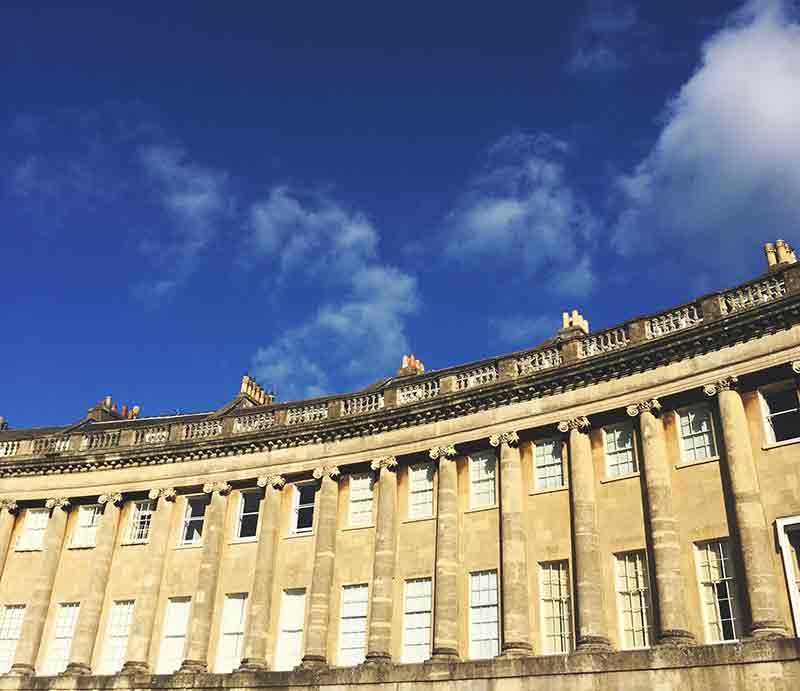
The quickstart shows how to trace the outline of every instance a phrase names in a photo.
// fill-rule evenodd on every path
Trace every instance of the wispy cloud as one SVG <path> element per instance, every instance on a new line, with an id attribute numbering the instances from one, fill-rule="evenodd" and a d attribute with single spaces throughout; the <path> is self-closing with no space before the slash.
<path id="1" fill-rule="evenodd" d="M 490 318 L 490 328 L 499 342 L 506 346 L 517 348 L 531 347 L 555 335 L 560 325 L 558 319 L 553 315 L 540 315 L 534 316 L 518 314 L 499 318 Z"/>
<path id="2" fill-rule="evenodd" d="M 656 144 L 635 169 L 617 180 L 618 219 L 613 236 L 614 245 L 624 256 L 640 252 L 665 252 L 687 259 L 698 272 L 709 272 L 722 267 L 738 270 L 755 237 L 797 236 L 800 225 L 800 114 L 800 28 L 788 5 L 777 0 L 749 2 L 704 45 L 702 64 L 668 105 Z"/>
<path id="3" fill-rule="evenodd" d="M 575 33 L 573 54 L 567 65 L 568 70 L 574 72 L 607 73 L 622 71 L 628 67 L 630 44 L 642 30 L 635 7 L 630 3 L 618 0 L 595 0 L 589 4 L 588 10 Z"/>
<path id="4" fill-rule="evenodd" d="M 546 135 L 515 134 L 502 139 L 490 149 L 486 170 L 470 182 L 466 191 L 447 218 L 447 254 L 467 262 L 486 261 L 493 257 L 517 257 L 530 272 L 541 271 L 549 275 L 548 288 L 554 292 L 567 295 L 586 295 L 591 289 L 596 278 L 588 251 L 599 229 L 599 221 L 589 206 L 569 182 L 565 169 L 565 160 L 570 150 L 565 142 Z"/>

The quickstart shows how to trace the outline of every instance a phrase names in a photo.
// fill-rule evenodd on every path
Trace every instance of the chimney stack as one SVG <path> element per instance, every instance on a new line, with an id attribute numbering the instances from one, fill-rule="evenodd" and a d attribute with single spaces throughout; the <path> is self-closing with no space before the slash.
<path id="1" fill-rule="evenodd" d="M 577 309 L 573 309 L 571 313 L 567 312 L 562 312 L 562 327 L 559 331 L 559 334 L 568 335 L 577 331 L 581 331 L 583 335 L 589 335 L 589 322 L 581 315 Z"/>
<path id="2" fill-rule="evenodd" d="M 240 389 L 240 393 L 248 397 L 256 405 L 268 405 L 273 402 L 274 397 L 263 389 L 254 378 L 252 378 L 246 373 L 242 378 Z"/>
<path id="3" fill-rule="evenodd" d="M 765 243 L 764 250 L 768 265 L 768 270 L 772 271 L 781 269 L 790 264 L 794 264 L 797 261 L 794 249 L 783 239 L 779 239 L 772 243 Z"/>
<path id="4" fill-rule="evenodd" d="M 396 374 L 400 377 L 423 374 L 425 371 L 424 363 L 416 358 L 414 354 L 403 354 L 401 362 L 401 367 Z"/>
<path id="5" fill-rule="evenodd" d="M 8 429 L 8 424 L 4 416 L 0 416 L 0 431 Z"/>

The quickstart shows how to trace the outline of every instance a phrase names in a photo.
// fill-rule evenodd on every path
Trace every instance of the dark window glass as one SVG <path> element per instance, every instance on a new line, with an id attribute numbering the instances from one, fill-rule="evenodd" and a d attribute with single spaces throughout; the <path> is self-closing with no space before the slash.
<path id="1" fill-rule="evenodd" d="M 800 437 L 800 413 L 796 389 L 792 388 L 779 391 L 765 393 L 764 396 L 767 402 L 769 423 L 772 427 L 775 442 L 783 441 Z"/>
<path id="2" fill-rule="evenodd" d="M 314 500 L 317 489 L 317 485 L 298 485 L 295 489 L 297 492 L 296 524 L 295 529 L 298 531 L 310 530 L 313 526 L 314 504 Z"/>
<path id="3" fill-rule="evenodd" d="M 246 492 L 242 494 L 240 519 L 238 537 L 243 538 L 255 537 L 257 532 L 258 519 L 260 503 L 260 493 L 256 492 Z"/>
<path id="4" fill-rule="evenodd" d="M 189 497 L 187 500 L 187 510 L 184 523 L 183 542 L 188 543 L 199 541 L 202 535 L 205 511 L 208 504 L 208 497 Z"/>

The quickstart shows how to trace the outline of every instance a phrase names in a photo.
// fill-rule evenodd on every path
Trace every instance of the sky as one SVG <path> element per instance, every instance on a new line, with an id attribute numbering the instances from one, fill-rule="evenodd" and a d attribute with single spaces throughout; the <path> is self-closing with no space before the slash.
<path id="1" fill-rule="evenodd" d="M 0 412 L 13 427 L 70 424 L 106 394 L 149 415 L 217 409 L 235 395 L 246 371 L 283 401 L 355 390 L 395 373 L 404 353 L 413 352 L 431 370 L 534 346 L 557 332 L 562 311 L 578 308 L 596 330 L 743 282 L 765 271 L 764 241 L 800 241 L 800 12 L 791 1 L 631 3 L 624 0 L 593 0 L 570 3 L 180 3 L 0 3 Z"/>

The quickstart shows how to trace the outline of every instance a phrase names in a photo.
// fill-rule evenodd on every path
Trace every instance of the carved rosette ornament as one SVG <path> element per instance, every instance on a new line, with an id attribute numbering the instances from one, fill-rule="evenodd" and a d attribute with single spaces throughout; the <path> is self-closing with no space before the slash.
<path id="1" fill-rule="evenodd" d="M 7 511 L 11 514 L 16 514 L 19 508 L 17 503 L 14 499 L 2 498 L 0 501 L 0 511 Z"/>
<path id="2" fill-rule="evenodd" d="M 268 486 L 280 491 L 285 485 L 285 478 L 279 475 L 273 475 L 269 476 L 261 476 L 257 478 L 257 486 L 264 488 Z"/>
<path id="3" fill-rule="evenodd" d="M 519 442 L 519 437 L 517 431 L 509 431 L 495 434 L 490 436 L 489 441 L 490 445 L 494 447 L 498 447 L 504 444 L 510 446 L 516 446 Z"/>
<path id="4" fill-rule="evenodd" d="M 68 511 L 70 507 L 70 502 L 68 498 L 64 497 L 60 497 L 54 498 L 47 499 L 44 506 L 48 509 L 60 508 L 65 511 Z"/>
<path id="5" fill-rule="evenodd" d="M 383 468 L 390 470 L 396 470 L 397 466 L 397 461 L 395 456 L 388 456 L 373 460 L 371 463 L 371 470 L 379 470 Z"/>
<path id="6" fill-rule="evenodd" d="M 655 398 L 647 399 L 630 405 L 626 407 L 627 414 L 631 417 L 635 417 L 639 415 L 639 413 L 645 412 L 649 412 L 656 416 L 660 414 L 662 408 L 660 402 Z"/>
<path id="7" fill-rule="evenodd" d="M 313 477 L 318 480 L 324 478 L 322 477 L 327 477 L 333 480 L 336 480 L 340 473 L 339 468 L 334 465 L 326 465 L 315 468 L 313 471 Z"/>
<path id="8" fill-rule="evenodd" d="M 563 433 L 566 433 L 572 430 L 583 431 L 587 431 L 590 426 L 589 419 L 585 416 L 581 416 L 568 420 L 560 421 L 557 426 L 558 430 Z"/>
<path id="9" fill-rule="evenodd" d="M 148 498 L 151 500 L 155 500 L 161 498 L 167 501 L 175 501 L 177 496 L 176 492 L 174 488 L 162 488 L 158 489 L 151 489 L 148 493 Z"/>
<path id="10" fill-rule="evenodd" d="M 429 451 L 429 457 L 433 460 L 446 459 L 454 457 L 457 453 L 456 448 L 452 445 L 432 447 Z"/>
<path id="11" fill-rule="evenodd" d="M 216 482 L 211 482 L 204 484 L 203 488 L 203 492 L 207 494 L 213 494 L 214 492 L 218 493 L 223 496 L 228 494 L 232 489 L 231 485 L 224 481 L 220 481 Z"/>
<path id="12" fill-rule="evenodd" d="M 738 384 L 738 379 L 735 375 L 730 377 L 727 377 L 715 382 L 704 385 L 703 390 L 706 395 L 712 397 L 723 391 L 731 390 L 736 388 Z"/>
<path id="13" fill-rule="evenodd" d="M 110 502 L 117 506 L 121 506 L 124 501 L 123 494 L 120 492 L 111 492 L 102 494 L 98 498 L 98 504 L 104 505 Z"/>
<path id="14" fill-rule="evenodd" d="M 795 374 L 800 374 L 800 360 L 796 360 L 796 361 L 791 362 L 791 368 Z"/>

